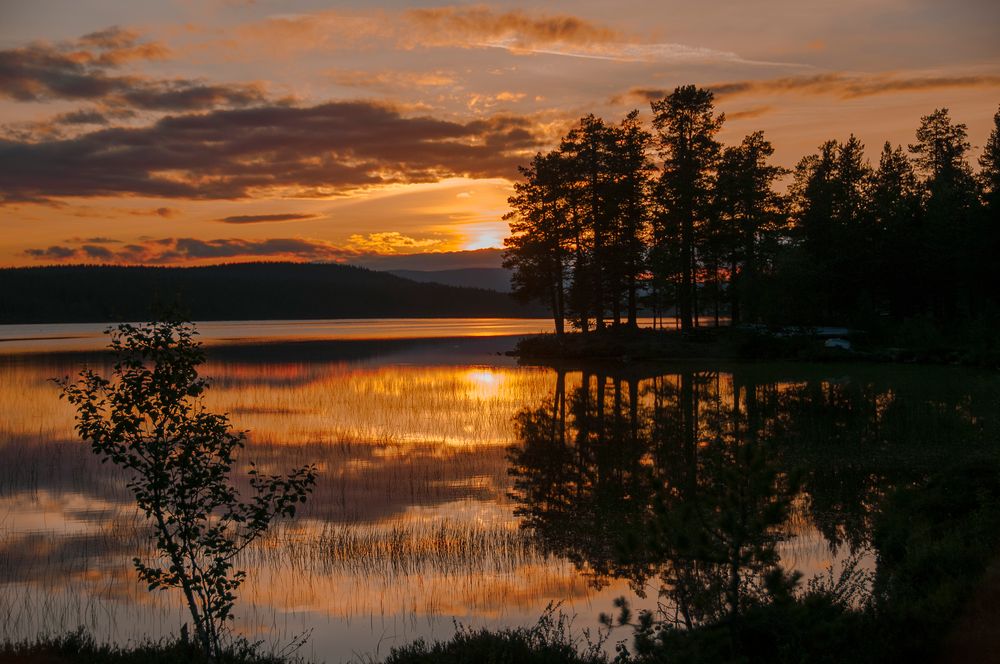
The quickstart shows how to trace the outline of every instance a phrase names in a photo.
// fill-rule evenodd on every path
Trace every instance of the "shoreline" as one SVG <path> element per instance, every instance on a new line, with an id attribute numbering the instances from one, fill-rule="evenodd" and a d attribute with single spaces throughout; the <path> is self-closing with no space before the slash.
<path id="1" fill-rule="evenodd" d="M 885 363 L 915 365 L 948 365 L 1000 369 L 1000 354 L 995 350 L 956 345 L 918 348 L 873 341 L 861 333 L 851 333 L 851 348 L 825 347 L 829 335 L 774 333 L 760 330 L 725 327 L 701 327 L 687 333 L 676 330 L 613 328 L 585 333 L 569 332 L 557 337 L 553 332 L 524 337 L 509 354 L 522 362 L 577 361 L 597 361 L 624 364 L 684 360 L 779 361 L 831 363 Z"/>

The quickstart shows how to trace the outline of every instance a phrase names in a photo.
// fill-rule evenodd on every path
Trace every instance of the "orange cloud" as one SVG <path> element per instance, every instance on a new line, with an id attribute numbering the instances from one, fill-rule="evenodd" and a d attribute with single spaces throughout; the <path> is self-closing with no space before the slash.
<path id="1" fill-rule="evenodd" d="M 726 113 L 726 118 L 730 120 L 753 119 L 773 111 L 773 106 L 757 106 L 738 111 Z"/>
<path id="2" fill-rule="evenodd" d="M 55 121 L 70 124 L 107 124 L 107 118 L 130 113 L 132 109 L 178 111 L 224 106 L 245 106 L 261 102 L 266 97 L 260 84 L 212 84 L 201 80 L 183 79 L 156 79 L 133 75 L 115 75 L 114 70 L 129 60 L 163 58 L 168 52 L 160 43 L 138 43 L 138 33 L 117 28 L 86 35 L 75 42 L 51 44 L 41 42 L 14 49 L 0 50 L 0 96 L 19 101 L 38 102 L 58 99 L 91 101 L 100 104 L 100 108 L 59 115 Z"/>
<path id="3" fill-rule="evenodd" d="M 497 11 L 486 6 L 448 6 L 443 7 L 412 9 L 401 14 L 381 11 L 364 14 L 349 14 L 339 11 L 326 11 L 307 14 L 274 17 L 237 28 L 235 38 L 218 43 L 229 54 L 252 43 L 255 49 L 264 48 L 275 57 L 288 57 L 306 50 L 372 49 L 382 47 L 406 49 L 429 48 L 499 48 L 518 54 L 541 54 L 626 61 L 720 63 L 772 66 L 800 66 L 793 63 L 748 60 L 736 53 L 683 44 L 650 42 L 608 26 L 569 14 L 530 13 L 521 10 Z"/>
<path id="4" fill-rule="evenodd" d="M 382 254 L 391 254 L 400 252 L 409 253 L 416 251 L 426 251 L 436 249 L 441 250 L 446 248 L 447 242 L 441 239 L 427 238 L 419 239 L 404 235 L 398 232 L 378 232 L 364 236 L 357 234 L 351 235 L 348 241 L 348 246 L 360 252 Z"/>
<path id="5" fill-rule="evenodd" d="M 450 6 L 444 7 L 410 10 L 405 16 L 422 30 L 419 38 L 422 45 L 434 44 L 441 45 L 470 44 L 486 41 L 503 40 L 513 46 L 524 48 L 552 43 L 575 44 L 586 44 L 612 41 L 621 38 L 620 32 L 571 15 L 529 15 L 519 10 L 498 13 L 485 6 L 463 7 Z"/>
<path id="6" fill-rule="evenodd" d="M 900 92 L 910 92 L 954 88 L 985 88 L 1000 87 L 1000 75 L 911 76 L 900 76 L 895 74 L 851 75 L 835 73 L 813 75 L 715 83 L 706 86 L 714 92 L 718 99 L 750 94 L 794 93 L 837 96 L 843 99 L 848 99 Z M 649 101 L 661 99 L 671 93 L 672 89 L 639 87 L 612 98 L 612 103 L 624 103 L 632 101 Z"/>
<path id="7" fill-rule="evenodd" d="M 225 217 L 218 220 L 224 223 L 235 224 L 259 223 L 272 222 L 299 221 L 319 218 L 313 214 L 285 213 L 280 214 L 239 215 Z"/>
<path id="8" fill-rule="evenodd" d="M 372 72 L 364 71 L 331 70 L 326 73 L 332 81 L 342 86 L 385 91 L 392 91 L 410 88 L 443 87 L 455 84 L 456 80 L 452 73 L 439 70 L 428 72 L 406 72 L 385 70 Z"/>
<path id="9" fill-rule="evenodd" d="M 306 261 L 339 261 L 363 253 L 354 248 L 342 247 L 323 240 L 304 238 L 271 238 L 258 240 L 230 238 L 204 240 L 192 238 L 167 238 L 146 240 L 139 243 L 121 244 L 109 238 L 91 238 L 78 245 L 52 245 L 48 247 L 26 249 L 25 255 L 43 262 L 92 262 L 123 264 L 161 264 L 188 263 L 193 261 L 239 259 L 301 260 Z"/>

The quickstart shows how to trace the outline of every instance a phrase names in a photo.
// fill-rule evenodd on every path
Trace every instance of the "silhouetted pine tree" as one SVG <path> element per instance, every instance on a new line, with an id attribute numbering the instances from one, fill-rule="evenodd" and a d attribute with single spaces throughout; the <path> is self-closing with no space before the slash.
<path id="1" fill-rule="evenodd" d="M 655 221 L 657 228 L 654 237 L 658 243 L 674 243 L 678 245 L 679 278 L 678 311 L 682 330 L 692 330 L 696 313 L 697 264 L 696 247 L 698 230 L 710 216 L 710 208 L 715 169 L 721 146 L 715 137 L 724 122 L 724 115 L 715 115 L 712 91 L 689 85 L 676 88 L 672 94 L 662 100 L 651 102 L 657 147 L 663 160 L 658 191 L 659 212 Z M 653 266 L 654 270 L 670 270 L 674 267 L 668 260 Z"/>

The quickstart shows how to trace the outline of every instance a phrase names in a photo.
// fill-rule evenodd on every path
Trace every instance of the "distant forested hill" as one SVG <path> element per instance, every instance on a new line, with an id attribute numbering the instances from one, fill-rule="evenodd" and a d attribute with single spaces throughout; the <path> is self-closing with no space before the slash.
<path id="1" fill-rule="evenodd" d="M 0 269 L 0 323 L 81 322 L 105 322 L 149 319 L 155 303 L 181 303 L 186 314 L 195 320 L 300 319 L 390 317 L 512 317 L 545 315 L 543 309 L 519 304 L 505 294 L 487 290 L 415 282 L 386 273 L 349 266 L 329 264 L 251 263 L 189 268 L 92 266 L 61 266 Z"/>
<path id="2" fill-rule="evenodd" d="M 436 270 L 388 270 L 391 274 L 414 281 L 428 283 L 436 283 L 455 286 L 489 289 L 507 293 L 511 291 L 511 283 L 512 271 L 501 268 L 466 268 L 462 269 Z"/>

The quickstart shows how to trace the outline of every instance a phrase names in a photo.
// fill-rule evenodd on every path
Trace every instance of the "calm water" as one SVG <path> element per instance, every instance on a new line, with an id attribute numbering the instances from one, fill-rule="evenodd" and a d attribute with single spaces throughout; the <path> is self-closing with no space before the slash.
<path id="1" fill-rule="evenodd" d="M 209 407 L 230 413 L 236 427 L 251 430 L 247 454 L 271 471 L 315 461 L 322 476 L 301 517 L 278 528 L 242 561 L 251 579 L 242 589 L 236 627 L 258 639 L 280 644 L 311 630 L 304 656 L 331 662 L 354 660 L 421 637 L 448 638 L 454 622 L 494 626 L 532 624 L 551 601 L 576 617 L 575 627 L 593 629 L 617 596 L 631 597 L 633 604 L 708 619 L 720 604 L 710 597 L 716 578 L 731 568 L 718 562 L 692 567 L 653 553 L 635 536 L 662 522 L 660 512 L 719 514 L 736 493 L 749 514 L 783 498 L 792 501 L 788 518 L 743 532 L 749 541 L 775 547 L 783 567 L 811 576 L 840 571 L 846 560 L 875 573 L 879 555 L 870 547 L 870 516 L 886 492 L 944 462 L 999 440 L 1000 383 L 994 375 L 947 368 L 697 364 L 561 370 L 519 365 L 501 354 L 537 321 L 416 321 L 216 324 L 199 326 L 204 338 L 214 343 L 203 372 L 213 378 Z M 87 626 L 100 638 L 121 641 L 176 632 L 185 616 L 172 593 L 149 594 L 135 582 L 130 557 L 147 550 L 143 532 L 115 468 L 98 463 L 72 433 L 72 412 L 48 378 L 75 373 L 85 362 L 108 369 L 102 355 L 54 352 L 92 347 L 102 325 L 0 330 L 0 338 L 34 338 L 0 357 L 0 638 L 17 638 Z M 740 567 L 740 593 L 755 593 L 760 572 L 748 554 Z"/>
<path id="2" fill-rule="evenodd" d="M 314 341 L 323 340 L 363 340 L 456 337 L 488 337 L 510 335 L 527 335 L 551 331 L 551 320 L 534 318 L 522 319 L 417 319 L 396 319 L 282 320 L 248 321 L 214 321 L 198 323 L 200 340 L 207 345 Z M 106 324 L 100 323 L 71 324 L 17 325 L 0 325 L 0 353 L 12 353 L 97 350 L 107 346 Z"/>

